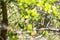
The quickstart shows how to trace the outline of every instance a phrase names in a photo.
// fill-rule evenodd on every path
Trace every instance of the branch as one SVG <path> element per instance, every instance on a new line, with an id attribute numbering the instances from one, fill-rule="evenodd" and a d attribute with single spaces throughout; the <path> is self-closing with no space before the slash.
<path id="1" fill-rule="evenodd" d="M 60 32 L 60 29 L 56 28 L 39 28 L 41 29 L 36 29 L 38 30 L 49 31 Z"/>

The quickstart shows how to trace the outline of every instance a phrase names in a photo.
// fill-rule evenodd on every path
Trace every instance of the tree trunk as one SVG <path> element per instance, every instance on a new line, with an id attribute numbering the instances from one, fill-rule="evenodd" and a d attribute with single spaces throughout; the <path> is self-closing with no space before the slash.
<path id="1" fill-rule="evenodd" d="M 2 20 L 2 26 L 1 26 L 1 37 L 3 38 L 3 40 L 6 40 L 6 38 L 7 37 L 6 34 L 7 34 L 7 28 L 6 28 L 8 24 L 8 19 L 7 19 L 7 8 L 6 8 L 6 2 L 1 1 L 1 6 L 2 6 L 2 17 L 3 17 L 3 20 Z M 1 40 L 2 40 L 2 39 Z"/>

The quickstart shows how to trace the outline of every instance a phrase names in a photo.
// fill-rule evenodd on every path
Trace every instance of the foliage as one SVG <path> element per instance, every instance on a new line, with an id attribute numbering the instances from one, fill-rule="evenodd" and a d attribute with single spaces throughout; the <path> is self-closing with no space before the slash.
<path id="1" fill-rule="evenodd" d="M 14 25 L 15 29 L 13 30 L 16 31 L 18 30 L 15 30 L 16 28 L 20 30 L 21 29 L 25 30 L 23 31 L 28 31 L 30 33 L 34 32 L 32 31 L 36 31 L 36 29 L 40 29 L 42 27 L 51 27 L 49 26 L 53 27 L 57 27 L 56 28 L 60 27 L 60 8 L 59 4 L 57 0 L 31 0 L 33 1 L 29 0 L 8 0 L 7 7 L 8 16 L 8 20 L 10 25 Z M 41 31 L 41 30 L 37 33 L 44 35 L 48 35 L 49 32 L 47 31 Z M 9 33 L 10 38 L 11 36 L 14 32 L 13 33 Z M 37 28 L 34 30 L 35 26 Z M 14 37 L 13 40 L 15 40 Z"/>
<path id="2" fill-rule="evenodd" d="M 59 22 L 56 23 L 54 20 L 59 21 L 57 19 L 60 19 L 60 16 L 59 16 L 60 15 L 58 11 L 59 9 L 60 8 L 59 5 L 56 5 L 56 2 L 57 0 L 48 0 L 46 1 L 46 0 L 32 0 L 32 1 L 31 0 L 15 0 L 14 2 L 11 2 L 8 4 L 8 8 L 9 10 L 8 11 L 9 11 L 8 19 L 9 18 L 9 24 L 12 24 L 14 25 L 21 28 L 21 29 L 23 29 L 23 30 L 27 30 L 27 31 L 33 31 L 33 29 L 34 27 L 43 27 L 41 26 L 43 24 L 46 27 L 46 26 L 50 26 L 51 23 L 53 27 L 54 25 L 57 27 L 58 26 L 59 27 Z M 45 24 L 44 20 L 46 19 L 47 20 L 49 19 L 49 21 Z M 52 22 L 49 24 L 49 21 Z M 41 23 L 41 20 L 43 20 Z M 46 16 L 46 14 L 48 15 Z M 40 13 L 39 10 L 40 10 Z M 41 18 L 44 18 L 44 19 Z M 37 8 L 37 7 L 39 7 Z M 37 23 L 39 23 L 37 24 Z M 36 26 L 36 25 L 38 25 Z M 41 8 L 40 7 L 41 7 Z M 9 8 L 10 8 L 10 9 Z M 11 10 L 12 9 L 12 10 Z M 41 10 L 40 9 L 41 9 Z M 52 16 L 52 17 L 51 16 Z M 52 18 L 52 19 L 51 18 Z M 51 19 L 51 20 L 50 20 Z M 43 23 L 44 22 L 44 23 Z M 55 24 L 56 24 L 56 25 Z M 39 26 L 40 25 L 40 26 Z"/>
<path id="3" fill-rule="evenodd" d="M 23 1 L 23 0 L 16 0 L 18 4 L 18 9 L 17 8 L 15 8 L 13 10 L 17 10 L 17 11 L 20 10 L 19 13 L 14 14 L 14 16 L 12 15 L 12 13 L 10 15 L 11 17 L 14 17 L 14 19 L 11 20 L 10 18 L 10 20 L 12 24 L 12 20 L 14 20 L 13 23 L 19 27 L 25 30 L 27 29 L 27 30 L 32 30 L 32 28 L 35 25 L 33 24 L 34 22 L 37 22 L 39 20 L 41 16 L 40 16 L 40 13 L 37 13 L 35 5 L 36 5 L 37 1 L 36 0 L 34 0 L 32 2 L 30 2 L 31 0 L 25 0 Z M 14 4 L 11 5 L 15 6 Z M 31 26 L 32 24 L 33 26 Z M 28 28 L 26 28 L 27 26 Z M 38 18 L 36 19 L 36 18 Z M 32 3 L 32 4 L 31 3 Z M 12 16 L 11 15 L 12 15 Z M 14 20 L 15 19 L 15 20 Z M 33 21 L 34 21 L 34 22 Z M 33 23 L 32 23 L 33 22 Z"/>

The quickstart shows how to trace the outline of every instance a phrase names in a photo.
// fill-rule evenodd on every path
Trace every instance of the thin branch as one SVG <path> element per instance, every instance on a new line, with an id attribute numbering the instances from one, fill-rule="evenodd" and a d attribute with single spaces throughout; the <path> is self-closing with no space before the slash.
<path id="1" fill-rule="evenodd" d="M 47 23 L 46 27 L 48 27 L 50 23 L 53 18 L 53 15 L 52 15 L 49 22 Z"/>
<path id="2" fill-rule="evenodd" d="M 36 29 L 38 30 L 49 31 L 60 32 L 60 29 L 56 28 L 39 28 L 41 29 Z"/>

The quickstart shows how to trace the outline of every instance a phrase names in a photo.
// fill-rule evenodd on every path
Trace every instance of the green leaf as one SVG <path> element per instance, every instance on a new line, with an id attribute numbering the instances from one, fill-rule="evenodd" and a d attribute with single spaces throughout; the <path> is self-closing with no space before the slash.
<path id="1" fill-rule="evenodd" d="M 41 1 L 37 3 L 37 6 L 43 6 L 44 2 L 45 1 Z"/>
<path id="2" fill-rule="evenodd" d="M 30 15 L 35 16 L 36 16 L 36 12 L 37 14 L 36 9 L 37 8 L 35 8 L 31 10 L 32 14 Z"/>
<path id="3" fill-rule="evenodd" d="M 45 35 L 48 35 L 48 31 L 45 31 Z"/>
<path id="4" fill-rule="evenodd" d="M 49 11 L 51 9 L 51 5 L 47 3 L 45 3 L 44 11 L 45 9 L 45 11 Z"/>
<path id="5" fill-rule="evenodd" d="M 54 3 L 56 0 L 50 0 Z"/>
<path id="6" fill-rule="evenodd" d="M 28 29 L 32 29 L 32 24 L 28 24 Z"/>
<path id="7" fill-rule="evenodd" d="M 50 2 L 54 3 L 56 0 L 48 0 L 48 2 Z"/>
<path id="8" fill-rule="evenodd" d="M 27 30 L 30 34 L 31 33 L 34 31 L 29 29 Z"/>
<path id="9" fill-rule="evenodd" d="M 14 36 L 13 35 L 12 40 L 16 40 L 18 39 Z"/>
<path id="10" fill-rule="evenodd" d="M 52 6 L 52 11 L 53 13 L 57 18 L 58 14 L 57 12 L 56 8 L 57 10 L 56 6 Z"/>
<path id="11" fill-rule="evenodd" d="M 29 6 L 31 4 L 31 0 L 25 0 L 25 1 Z"/>
<path id="12" fill-rule="evenodd" d="M 31 10 L 30 9 L 26 9 L 27 14 L 30 15 L 31 14 Z"/>
<path id="13" fill-rule="evenodd" d="M 60 19 L 60 15 L 59 14 L 58 19 Z"/>
<path id="14" fill-rule="evenodd" d="M 28 29 L 27 28 L 24 24 L 24 30 Z"/>
<path id="15" fill-rule="evenodd" d="M 28 30 L 27 30 L 30 34 L 33 30 L 32 29 L 32 24 L 28 24 Z"/>
<path id="16" fill-rule="evenodd" d="M 24 18 L 29 18 L 29 16 L 27 15 L 25 15 Z"/>

